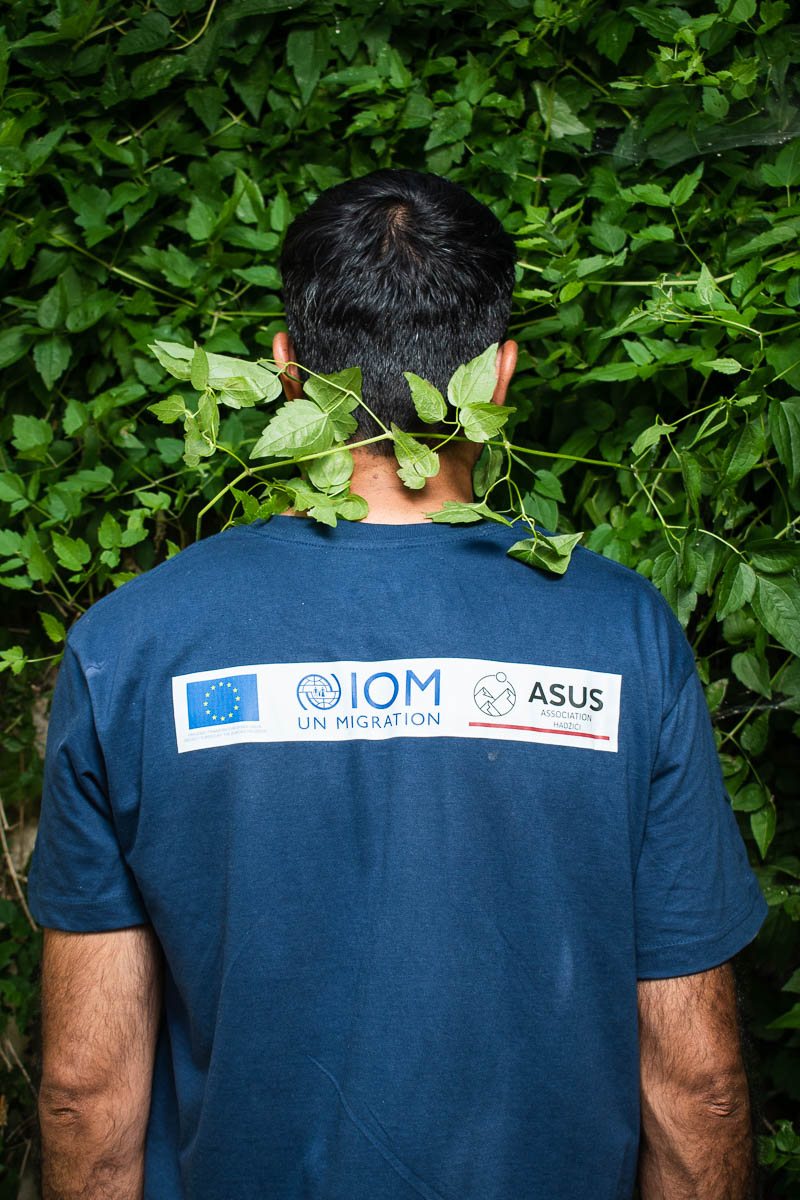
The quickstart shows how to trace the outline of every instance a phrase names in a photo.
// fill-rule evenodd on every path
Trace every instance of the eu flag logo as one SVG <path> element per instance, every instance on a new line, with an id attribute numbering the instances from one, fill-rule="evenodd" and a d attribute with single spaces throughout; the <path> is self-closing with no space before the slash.
<path id="1" fill-rule="evenodd" d="M 188 724 L 190 729 L 217 727 L 244 721 L 255 721 L 259 719 L 257 684 L 257 674 L 247 674 L 187 683 Z"/>

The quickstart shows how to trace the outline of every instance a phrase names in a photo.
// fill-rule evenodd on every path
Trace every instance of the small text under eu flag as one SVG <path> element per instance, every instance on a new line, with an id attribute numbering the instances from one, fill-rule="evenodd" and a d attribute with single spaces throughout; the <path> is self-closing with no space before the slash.
<path id="1" fill-rule="evenodd" d="M 244 721 L 255 721 L 259 719 L 257 675 L 253 674 L 233 675 L 187 683 L 188 724 L 190 729 L 217 727 Z"/>

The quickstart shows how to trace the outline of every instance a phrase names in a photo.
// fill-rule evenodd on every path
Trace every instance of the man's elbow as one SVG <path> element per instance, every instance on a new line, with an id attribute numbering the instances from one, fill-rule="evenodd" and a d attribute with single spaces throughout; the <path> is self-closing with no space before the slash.
<path id="1" fill-rule="evenodd" d="M 123 1143 L 136 1145 L 142 1139 L 146 1122 L 147 1110 L 138 1097 L 117 1081 L 106 1079 L 71 1079 L 67 1077 L 44 1077 L 40 1088 L 37 1113 L 44 1137 L 92 1130 L 97 1135 L 117 1139 Z"/>
<path id="2" fill-rule="evenodd" d="M 698 1123 L 728 1125 L 750 1122 L 749 1088 L 746 1073 L 740 1063 L 727 1068 L 719 1068 L 708 1071 L 700 1070 L 677 1079 L 662 1079 L 648 1083 L 643 1079 L 642 1094 L 643 1118 L 646 1126 L 649 1116 L 660 1122 L 667 1118 L 670 1123 L 692 1126 Z"/>
<path id="3" fill-rule="evenodd" d="M 710 1117 L 730 1122 L 745 1118 L 749 1121 L 749 1089 L 747 1076 L 742 1066 L 730 1070 L 714 1074 L 699 1085 L 695 1093 L 695 1105 Z"/>

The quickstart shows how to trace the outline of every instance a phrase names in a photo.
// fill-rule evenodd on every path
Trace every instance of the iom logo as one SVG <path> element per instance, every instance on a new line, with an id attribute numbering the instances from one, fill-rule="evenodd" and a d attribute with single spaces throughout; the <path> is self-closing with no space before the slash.
<path id="1" fill-rule="evenodd" d="M 506 715 L 513 709 L 516 702 L 516 694 L 515 690 L 508 680 L 506 675 L 503 671 L 483 676 L 475 685 L 473 696 L 476 706 L 484 715 L 492 717 L 501 717 Z"/>
<path id="2" fill-rule="evenodd" d="M 297 687 L 297 698 L 302 708 L 306 710 L 308 705 L 320 710 L 328 710 L 334 708 L 339 702 L 341 695 L 341 686 L 337 677 L 333 674 L 329 677 L 317 674 L 309 674 L 302 678 Z"/>

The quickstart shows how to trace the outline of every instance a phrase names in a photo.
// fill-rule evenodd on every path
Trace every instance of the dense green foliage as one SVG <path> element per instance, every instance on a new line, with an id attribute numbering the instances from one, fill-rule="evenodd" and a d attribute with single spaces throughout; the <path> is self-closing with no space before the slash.
<path id="1" fill-rule="evenodd" d="M 8 626 L 2 637 L 3 850 L 8 871 L 0 963 L 0 1125 L 7 1119 L 0 1194 L 13 1196 L 31 1144 L 33 965 L 38 944 L 17 889 L 38 804 L 42 727 L 65 628 L 98 596 L 193 540 L 200 511 L 205 534 L 242 515 L 244 503 L 225 490 L 242 468 L 222 453 L 184 465 L 182 440 L 147 409 L 175 392 L 174 382 L 146 347 L 157 339 L 250 359 L 267 354 L 281 315 L 276 247 L 291 217 L 330 184 L 383 165 L 421 167 L 451 176 L 489 204 L 519 241 L 519 278 L 511 330 L 522 351 L 509 439 L 519 450 L 512 480 L 532 516 L 561 535 L 583 530 L 588 546 L 653 578 L 687 627 L 707 690 L 729 792 L 771 908 L 767 924 L 748 954 L 747 1000 L 761 1078 L 759 1130 L 770 1196 L 800 1196 L 800 1140 L 788 1123 L 800 1100 L 800 895 L 796 769 L 800 705 L 800 547 L 796 541 L 800 495 L 800 201 L 800 34 L 785 0 L 645 0 L 611 6 L 595 0 L 393 0 L 336 5 L 330 0 L 127 0 L 15 0 L 0 36 L 1 367 L 0 575 Z M 217 435 L 245 459 L 266 424 L 262 407 L 229 410 Z"/>

